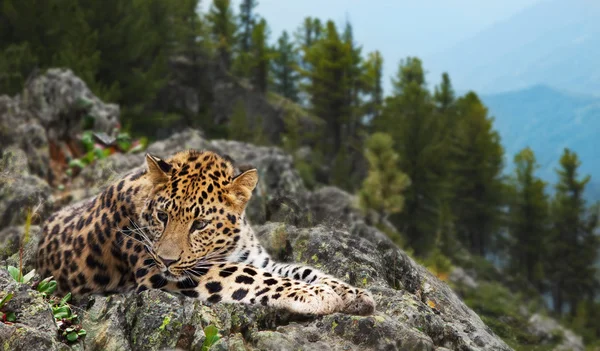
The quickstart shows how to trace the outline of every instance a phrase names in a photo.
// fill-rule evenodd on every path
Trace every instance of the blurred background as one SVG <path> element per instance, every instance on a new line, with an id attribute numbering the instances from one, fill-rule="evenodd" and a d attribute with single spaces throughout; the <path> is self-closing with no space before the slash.
<path id="1" fill-rule="evenodd" d="M 550 315 L 583 337 L 589 349 L 600 346 L 600 291 L 598 223 L 600 191 L 600 2 L 589 0 L 422 1 L 360 0 L 294 1 L 272 0 L 0 0 L 0 95 L 19 95 L 31 79 L 50 67 L 70 68 L 103 101 L 119 104 L 121 124 L 115 132 L 122 149 L 170 136 L 188 127 L 202 130 L 208 139 L 222 138 L 280 147 L 294 156 L 294 163 L 308 188 L 334 185 L 356 195 L 357 203 L 374 224 L 419 262 L 444 281 L 456 266 L 475 271 L 480 282 L 476 290 L 451 285 L 497 334 L 517 350 L 537 350 L 535 336 L 525 332 L 522 308 Z M 80 168 L 91 159 L 67 157 L 68 168 Z M 59 178 L 52 186 L 64 187 Z"/>

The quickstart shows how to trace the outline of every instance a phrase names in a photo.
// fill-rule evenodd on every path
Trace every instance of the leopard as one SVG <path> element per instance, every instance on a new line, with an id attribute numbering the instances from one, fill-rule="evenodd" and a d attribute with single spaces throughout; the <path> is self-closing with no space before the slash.
<path id="1" fill-rule="evenodd" d="M 146 152 L 144 162 L 107 185 L 95 196 L 67 206 L 53 213 L 43 224 L 36 259 L 38 272 L 41 276 L 54 278 L 57 283 L 56 295 L 70 293 L 74 296 L 105 295 L 135 293 L 156 289 L 186 298 L 198 299 L 209 305 L 224 303 L 268 306 L 304 315 L 325 315 L 337 312 L 365 316 L 375 313 L 376 304 L 370 291 L 355 286 L 311 266 L 293 262 L 276 262 L 261 244 L 246 215 L 246 208 L 259 181 L 258 171 L 253 166 L 237 173 L 230 157 L 206 150 L 184 149 L 164 158 Z"/>

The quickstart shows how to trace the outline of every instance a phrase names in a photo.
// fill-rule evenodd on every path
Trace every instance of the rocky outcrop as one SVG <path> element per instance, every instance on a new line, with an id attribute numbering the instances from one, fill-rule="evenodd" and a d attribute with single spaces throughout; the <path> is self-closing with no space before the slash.
<path id="1" fill-rule="evenodd" d="M 11 145 L 22 150 L 27 154 L 29 172 L 53 185 L 59 184 L 64 175 L 65 166 L 70 158 L 79 156 L 82 151 L 75 141 L 85 126 L 112 137 L 119 126 L 119 105 L 105 103 L 91 93 L 86 84 L 69 69 L 50 69 L 34 77 L 26 85 L 22 93 L 14 97 L 0 96 L 0 158 Z"/>
<path id="2" fill-rule="evenodd" d="M 560 340 L 559 345 L 553 350 L 558 351 L 584 351 L 585 349 L 581 336 L 577 335 L 572 331 L 565 328 L 558 323 L 555 319 L 536 313 L 529 318 L 529 332 L 546 342 L 551 342 L 554 340 Z"/>
<path id="3" fill-rule="evenodd" d="M 74 302 L 87 334 L 83 341 L 68 345 L 60 341 L 47 303 L 38 292 L 15 282 L 0 268 L 0 300 L 10 292 L 16 296 L 2 310 L 16 313 L 17 322 L 11 325 L 0 323 L 0 337 L 6 350 L 201 350 L 206 341 L 207 326 L 216 326 L 220 338 L 209 350 L 510 350 L 452 290 L 396 246 L 356 208 L 354 197 L 334 187 L 325 187 L 312 192 L 306 189 L 293 165 L 292 157 L 275 147 L 261 147 L 228 140 L 207 140 L 200 131 L 187 129 L 150 145 L 146 151 L 165 158 L 185 148 L 215 151 L 232 159 L 238 171 L 252 167 L 259 169 L 260 181 L 247 210 L 261 243 L 279 260 L 301 262 L 312 265 L 351 284 L 370 289 L 377 302 L 377 313 L 366 317 L 338 314 L 321 317 L 307 317 L 262 307 L 224 304 L 210 305 L 187 298 L 181 298 L 159 291 L 85 299 Z M 32 139 L 16 134 L 2 147 L 0 177 L 0 240 L 12 241 L 1 257 L 11 265 L 18 265 L 19 255 L 8 256 L 16 250 L 15 238 L 23 238 L 24 209 L 40 205 L 36 217 L 43 221 L 53 209 L 92 196 L 125 172 L 144 165 L 144 153 L 116 154 L 87 166 L 72 182 L 70 192 L 64 197 L 48 184 L 49 179 L 39 172 L 41 161 L 37 156 L 49 153 L 45 140 L 64 137 L 66 133 L 76 133 L 78 95 L 68 91 L 70 86 L 85 91 L 66 71 L 53 71 L 45 77 L 33 82 L 27 91 L 35 97 L 0 98 L 0 133 L 7 133 L 11 126 L 3 123 L 17 123 L 20 116 L 45 133 L 31 133 Z M 39 226 L 35 225 L 29 229 L 30 239 L 24 248 L 23 261 L 26 270 L 33 268 Z M 100 101 L 86 96 L 96 109 L 88 106 L 86 111 L 113 111 Z M 110 128 L 114 120 L 107 117 L 97 128 Z M 69 126 L 53 125 L 63 120 L 56 116 L 68 116 Z M 111 114 L 97 112 L 100 120 Z M 53 101 L 54 108 L 43 101 Z"/>
<path id="4" fill-rule="evenodd" d="M 259 170 L 261 180 L 249 208 L 259 238 L 274 256 L 281 260 L 308 263 L 357 286 L 370 288 L 378 302 L 378 311 L 372 316 L 364 317 L 336 314 L 320 318 L 302 317 L 260 307 L 225 305 L 208 306 L 198 301 L 177 298 L 167 293 L 152 291 L 139 295 L 98 297 L 84 304 L 88 308 L 84 319 L 84 326 L 88 332 L 85 343 L 85 350 L 156 350 L 174 348 L 192 350 L 201 348 L 204 335 L 203 328 L 210 324 L 217 326 L 222 338 L 211 349 L 334 350 L 431 350 L 447 348 L 462 350 L 511 350 L 508 346 L 491 332 L 476 314 L 464 305 L 449 287 L 416 263 L 376 229 L 367 224 L 353 205 L 352 196 L 334 188 L 324 188 L 311 193 L 306 190 L 293 166 L 292 158 L 277 148 L 259 147 L 233 141 L 206 140 L 199 131 L 187 130 L 148 147 L 148 152 L 166 157 L 181 149 L 190 148 L 211 150 L 230 157 L 239 170 L 252 166 Z M 89 189 L 71 197 L 75 201 L 93 194 L 109 181 L 115 179 L 122 173 L 143 164 L 144 154 L 117 154 L 98 162 L 83 171 L 76 187 Z"/>

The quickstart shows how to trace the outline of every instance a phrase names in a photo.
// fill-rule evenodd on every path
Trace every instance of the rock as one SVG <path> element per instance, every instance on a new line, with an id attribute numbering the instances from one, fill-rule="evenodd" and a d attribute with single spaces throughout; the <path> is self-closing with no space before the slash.
<path id="1" fill-rule="evenodd" d="M 29 171 L 28 166 L 28 159 L 27 155 L 25 151 L 13 145 L 4 148 L 0 160 L 0 177 L 4 177 L 2 179 L 13 176 L 20 175 L 28 174 Z"/>
<path id="2" fill-rule="evenodd" d="M 106 133 L 112 135 L 114 130 L 119 124 L 119 107 L 115 104 L 105 104 L 90 91 L 86 84 L 69 69 L 53 68 L 34 78 L 26 87 L 23 96 L 24 103 L 35 115 L 46 131 L 48 139 L 54 141 L 69 140 L 81 132 L 85 118 L 92 118 L 93 130 Z"/>
<path id="3" fill-rule="evenodd" d="M 18 267 L 20 262 L 19 253 L 20 244 L 23 243 L 23 249 L 22 263 L 25 271 L 29 271 L 36 268 L 36 260 L 37 248 L 41 234 L 41 227 L 36 225 L 32 225 L 29 230 L 29 234 L 26 240 L 25 237 L 25 226 L 9 227 L 0 232 L 0 241 L 2 241 L 3 236 L 9 244 L 4 250 L 6 258 L 0 254 L 0 259 L 6 259 L 6 264 Z"/>
<path id="4" fill-rule="evenodd" d="M 50 162 L 50 158 L 49 145 L 44 128 L 38 123 L 31 122 L 29 123 L 22 124 L 17 128 L 16 133 L 23 136 L 18 146 L 27 154 L 27 162 L 30 173 L 44 179 L 52 181 L 51 177 L 52 175 L 49 168 Z"/>
<path id="5" fill-rule="evenodd" d="M 313 213 L 312 219 L 313 223 L 321 223 L 331 225 L 345 225 L 351 223 L 359 217 L 357 204 L 354 198 L 349 194 L 338 188 L 330 186 L 325 186 L 311 193 L 309 199 L 311 209 Z"/>
<path id="6" fill-rule="evenodd" d="M 270 253 L 277 254 L 277 249 L 272 246 L 273 231 L 283 231 L 292 248 L 291 256 L 295 262 L 303 262 L 343 279 L 347 282 L 359 287 L 369 287 L 373 293 L 378 305 L 376 316 L 367 318 L 379 318 L 380 323 L 390 329 L 390 336 L 378 339 L 382 342 L 371 345 L 375 349 L 385 348 L 385 338 L 391 338 L 395 345 L 402 340 L 393 334 L 401 329 L 398 325 L 423 331 L 423 334 L 413 338 L 414 343 L 407 349 L 432 349 L 434 345 L 461 350 L 482 349 L 511 350 L 504 342 L 498 339 L 476 314 L 467 307 L 445 283 L 441 282 L 397 248 L 390 248 L 385 252 L 381 252 L 380 247 L 365 239 L 355 236 L 344 230 L 321 225 L 311 228 L 298 228 L 279 223 L 270 223 L 257 227 L 257 235 Z M 355 331 L 347 336 L 355 336 Z M 340 321 L 346 320 L 338 315 Z"/>
<path id="7" fill-rule="evenodd" d="M 33 218 L 36 222 L 45 217 L 53 210 L 53 199 L 51 195 L 51 190 L 46 181 L 34 175 L 30 175 L 29 167 L 28 154 L 23 150 L 13 145 L 3 150 L 0 160 L 0 230 L 6 227 L 14 225 L 19 225 L 25 222 L 27 210 L 31 210 L 37 215 Z"/>
<path id="8" fill-rule="evenodd" d="M 452 271 L 449 276 L 449 281 L 454 284 L 469 289 L 476 289 L 479 285 L 475 279 L 470 275 L 461 267 L 455 267 Z"/>
<path id="9" fill-rule="evenodd" d="M 21 239 L 23 235 L 23 231 L 22 227 L 12 226 L 14 227 L 8 227 L 0 231 L 0 261 L 5 260 L 14 254 L 18 252 Z"/>
<path id="10" fill-rule="evenodd" d="M 8 146 L 16 146 L 26 153 L 29 173 L 56 185 L 64 181 L 66 165 L 70 158 L 80 156 L 83 152 L 81 146 L 75 141 L 85 127 L 114 136 L 119 125 L 119 107 L 114 104 L 106 104 L 93 95 L 85 83 L 69 69 L 50 69 L 28 82 L 22 94 L 14 97 L 0 96 L 0 158 Z"/>
<path id="11" fill-rule="evenodd" d="M 14 225 L 19 225 L 25 222 L 27 211 L 30 210 L 37 214 L 34 219 L 38 220 L 46 218 L 53 208 L 53 201 L 50 187 L 46 181 L 34 175 L 24 174 L 0 173 L 0 228 L 3 228 Z"/>
<path id="12" fill-rule="evenodd" d="M 4 148 L 12 144 L 18 144 L 22 135 L 15 133 L 16 128 L 25 123 L 30 123 L 35 121 L 34 116 L 23 105 L 22 101 L 18 98 L 12 98 L 6 95 L 0 95 L 0 154 Z"/>
<path id="13" fill-rule="evenodd" d="M 88 349 L 94 351 L 98 350 L 115 351 L 131 351 L 132 349 L 129 340 L 127 330 L 127 321 L 125 315 L 125 302 L 128 299 L 124 296 L 110 296 L 104 298 L 100 297 L 95 299 L 85 315 L 88 317 L 83 320 L 82 327 L 86 330 L 87 334 L 85 342 Z"/>
<path id="14" fill-rule="evenodd" d="M 12 325 L 5 324 L 0 321 L 0 338 L 4 350 L 26 351 L 33 350 L 46 350 L 50 351 L 61 350 L 71 350 L 71 348 L 57 340 L 57 330 L 48 303 L 42 298 L 40 294 L 34 291 L 27 285 L 16 283 L 6 270 L 0 269 L 0 300 L 9 293 L 14 294 L 12 298 L 3 308 L 3 312 L 15 312 L 17 322 Z"/>
<path id="15" fill-rule="evenodd" d="M 554 348 L 554 351 L 584 351 L 585 349 L 582 338 L 574 333 L 570 330 L 565 328 L 558 323 L 555 319 L 535 313 L 529 318 L 529 330 L 532 334 L 537 336 L 544 343 L 555 343 L 556 341 L 560 341 L 559 345 Z"/>
<path id="16" fill-rule="evenodd" d="M 94 296 L 88 304 L 83 300 L 73 302 L 87 309 L 83 315 L 83 326 L 88 332 L 85 341 L 85 350 L 129 351 L 142 350 L 200 350 L 206 339 L 205 328 L 211 324 L 218 329 L 220 340 L 210 350 L 434 350 L 441 348 L 456 350 L 511 350 L 508 346 L 495 336 L 471 310 L 467 308 L 445 284 L 430 274 L 397 248 L 393 247 L 381 251 L 381 247 L 346 230 L 324 225 L 300 228 L 284 223 L 270 223 L 256 226 L 256 233 L 265 247 L 280 260 L 302 262 L 309 264 L 359 287 L 369 288 L 377 302 L 377 309 L 374 315 L 362 317 L 336 313 L 322 317 L 301 316 L 270 308 L 225 303 L 210 305 L 187 298 L 182 298 L 157 290 L 146 291 L 140 294 L 115 295 L 107 297 Z M 40 333 L 44 348 L 54 350 L 54 335 L 46 334 L 54 328 L 50 316 L 31 318 L 28 325 L 35 333 Z M 0 291 L 19 289 L 7 279 L 0 272 Z M 33 293 L 34 298 L 27 303 L 35 310 L 48 306 Z"/>

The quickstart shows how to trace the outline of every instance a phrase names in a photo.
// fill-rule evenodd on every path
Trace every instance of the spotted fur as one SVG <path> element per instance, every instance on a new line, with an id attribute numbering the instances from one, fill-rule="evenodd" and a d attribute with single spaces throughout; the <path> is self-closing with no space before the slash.
<path id="1" fill-rule="evenodd" d="M 260 245 L 245 217 L 245 208 L 258 181 L 256 169 L 250 169 L 234 177 L 234 170 L 230 162 L 213 152 L 181 151 L 167 161 L 151 155 L 146 155 L 146 164 L 126 175 L 91 200 L 65 208 L 51 216 L 45 223 L 38 251 L 38 268 L 43 276 L 55 276 L 61 293 L 71 292 L 76 295 L 105 294 L 152 289 L 160 289 L 213 303 L 223 302 L 267 305 L 307 314 L 326 314 L 337 312 L 366 315 L 373 313 L 375 306 L 374 300 L 368 291 L 353 287 L 312 267 L 275 262 Z"/>

